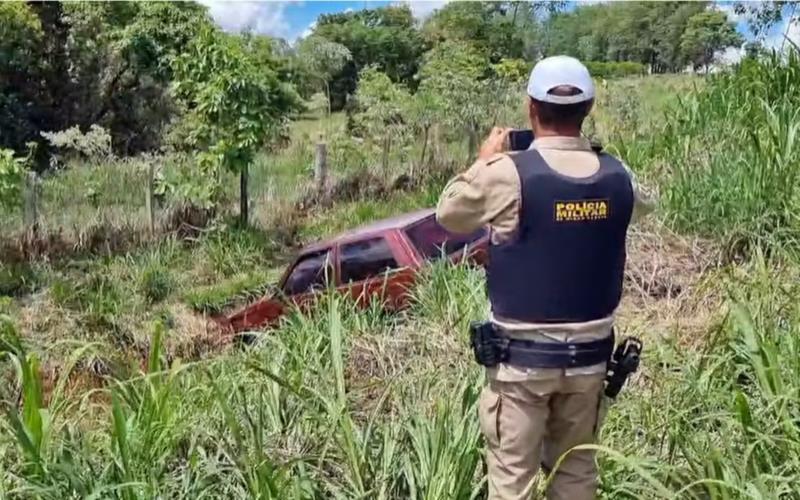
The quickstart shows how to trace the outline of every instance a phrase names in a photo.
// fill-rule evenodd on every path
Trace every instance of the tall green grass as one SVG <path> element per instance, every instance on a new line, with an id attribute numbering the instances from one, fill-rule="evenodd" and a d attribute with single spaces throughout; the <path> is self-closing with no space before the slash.
<path id="1" fill-rule="evenodd" d="M 668 171 L 663 190 L 665 211 L 668 218 L 677 228 L 731 240 L 747 245 L 796 244 L 800 223 L 800 86 L 800 55 L 795 50 L 785 59 L 745 60 L 735 71 L 717 76 L 702 91 L 688 95 L 668 118 L 664 131 L 655 140 L 661 149 L 656 160 Z"/>
<path id="2" fill-rule="evenodd" d="M 350 302 L 330 295 L 311 316 L 296 314 L 274 335 L 264 336 L 251 351 L 191 365 L 165 364 L 161 356 L 164 328 L 158 324 L 153 331 L 147 365 L 139 377 L 116 381 L 96 395 L 112 403 L 98 408 L 88 398 L 48 420 L 42 389 L 42 375 L 34 358 L 21 347 L 7 347 L 8 356 L 20 361 L 19 389 L 24 396 L 22 409 L 15 408 L 12 395 L 4 402 L 11 417 L 3 441 L 4 490 L 13 495 L 33 494 L 48 498 L 83 496 L 126 498 L 180 497 L 323 498 L 468 498 L 481 487 L 477 474 L 480 457 L 479 432 L 474 415 L 479 383 L 478 370 L 463 356 L 456 360 L 468 377 L 443 378 L 444 368 L 430 371 L 430 362 L 422 359 L 442 349 L 376 307 L 363 311 Z M 377 366 L 363 367 L 364 353 L 400 339 L 407 343 L 408 359 L 392 363 L 407 363 L 408 373 Z M 73 419 L 98 410 L 101 416 L 91 433 L 73 435 Z M 56 453 L 44 454 L 39 451 L 45 439 Z M 18 339 L 8 323 L 9 338 Z M 15 339 L 6 346 L 19 345 Z"/>
<path id="3" fill-rule="evenodd" d="M 83 398 L 65 405 L 63 397 L 45 395 L 39 365 L 14 335 L 9 322 L 4 328 L 5 361 L 13 360 L 21 403 L 18 407 L 9 393 L 4 402 L 7 416 L 2 441 L 3 489 L 11 496 L 123 498 L 230 498 L 379 498 L 470 499 L 482 493 L 481 441 L 475 410 L 482 375 L 467 352 L 464 319 L 482 313 L 486 306 L 479 270 L 439 264 L 431 269 L 415 293 L 415 305 L 402 317 L 386 316 L 377 308 L 362 310 L 338 296 L 327 296 L 310 315 L 295 313 L 277 331 L 261 336 L 252 349 L 192 364 L 166 363 L 162 355 L 163 326 L 154 327 L 147 365 L 140 376 L 115 382 L 95 395 L 111 405 Z M 669 344 L 648 350 L 642 373 L 610 412 L 601 437 L 601 498 L 675 498 L 708 499 L 795 498 L 800 474 L 800 433 L 796 425 L 800 408 L 800 308 L 795 298 L 800 291 L 797 269 L 776 271 L 764 259 L 727 274 L 728 314 L 721 319 L 703 351 L 675 353 Z M 91 428 L 78 423 L 95 414 Z"/>

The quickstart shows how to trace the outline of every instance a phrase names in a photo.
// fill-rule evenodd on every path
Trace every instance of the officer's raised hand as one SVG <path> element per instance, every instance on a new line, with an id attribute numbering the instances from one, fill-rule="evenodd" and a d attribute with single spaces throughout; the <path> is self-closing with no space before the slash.
<path id="1" fill-rule="evenodd" d="M 486 161 L 496 154 L 507 151 L 508 147 L 508 138 L 509 132 L 513 129 L 509 128 L 494 127 L 483 143 L 478 154 L 478 159 Z"/>

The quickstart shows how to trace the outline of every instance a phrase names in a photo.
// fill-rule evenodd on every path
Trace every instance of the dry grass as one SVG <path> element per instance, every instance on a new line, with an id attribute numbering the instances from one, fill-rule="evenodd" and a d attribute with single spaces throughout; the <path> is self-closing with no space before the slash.
<path id="1" fill-rule="evenodd" d="M 619 313 L 619 320 L 624 329 L 641 333 L 646 337 L 661 337 L 677 339 L 680 344 L 696 346 L 703 342 L 709 326 L 719 319 L 719 312 L 724 299 L 718 287 L 713 287 L 713 282 L 719 271 L 720 251 L 716 243 L 696 237 L 682 236 L 671 231 L 655 220 L 648 220 L 639 226 L 632 228 L 630 233 L 624 297 Z"/>

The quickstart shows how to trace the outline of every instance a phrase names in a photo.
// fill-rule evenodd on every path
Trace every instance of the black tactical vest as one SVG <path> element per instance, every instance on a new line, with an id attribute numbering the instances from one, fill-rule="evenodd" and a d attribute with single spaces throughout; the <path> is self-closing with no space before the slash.
<path id="1" fill-rule="evenodd" d="M 551 169 L 536 150 L 529 150 L 510 155 L 516 166 L 521 182 L 521 201 L 518 233 L 512 241 L 490 246 L 487 273 L 489 296 L 493 313 L 501 318 L 536 323 L 584 322 L 606 317 L 616 309 L 620 301 L 626 255 L 626 235 L 633 208 L 634 198 L 630 176 L 621 163 L 610 155 L 599 153 L 600 168 L 594 175 L 584 178 L 570 178 Z"/>

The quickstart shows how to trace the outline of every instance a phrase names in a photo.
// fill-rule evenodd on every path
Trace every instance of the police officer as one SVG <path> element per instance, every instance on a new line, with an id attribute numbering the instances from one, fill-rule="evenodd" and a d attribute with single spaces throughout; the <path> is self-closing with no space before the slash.
<path id="1" fill-rule="evenodd" d="M 488 382 L 479 401 L 479 420 L 486 441 L 489 499 L 528 500 L 535 490 L 535 477 L 540 466 L 549 474 L 562 455 L 577 445 L 593 442 L 597 432 L 607 361 L 612 349 L 614 312 L 620 300 L 626 254 L 626 234 L 631 219 L 649 210 L 650 204 L 627 167 L 611 155 L 594 151 L 589 141 L 580 135 L 582 124 L 592 107 L 596 90 L 587 68 L 574 58 L 559 56 L 542 59 L 531 72 L 528 88 L 527 110 L 536 139 L 527 151 L 506 153 L 508 129 L 494 129 L 481 148 L 478 159 L 468 170 L 451 180 L 442 194 L 437 209 L 437 219 L 447 230 L 466 234 L 488 224 L 492 232 L 487 274 L 492 330 L 507 343 L 505 361 L 487 367 Z M 598 480 L 595 458 L 591 450 L 570 450 L 555 471 L 546 496 L 553 500 L 582 500 L 595 498 Z"/>

